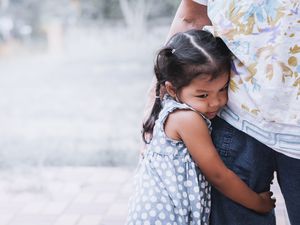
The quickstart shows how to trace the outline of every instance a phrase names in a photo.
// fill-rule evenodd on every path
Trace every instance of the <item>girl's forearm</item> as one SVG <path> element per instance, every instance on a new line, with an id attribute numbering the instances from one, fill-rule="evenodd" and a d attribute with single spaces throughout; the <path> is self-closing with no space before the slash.
<path id="1" fill-rule="evenodd" d="M 261 208 L 261 199 L 259 195 L 248 187 L 237 175 L 230 170 L 228 169 L 224 174 L 224 176 L 216 177 L 215 179 L 211 179 L 209 180 L 213 186 L 217 189 L 227 197 L 236 202 L 242 205 L 247 208 L 251 209 L 255 211 L 260 212 Z"/>

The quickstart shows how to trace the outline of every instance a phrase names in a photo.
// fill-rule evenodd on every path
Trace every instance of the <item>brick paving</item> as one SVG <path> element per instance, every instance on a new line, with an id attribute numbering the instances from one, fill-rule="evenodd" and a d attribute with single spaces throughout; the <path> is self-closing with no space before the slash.
<path id="1" fill-rule="evenodd" d="M 132 190 L 132 179 L 133 169 L 127 168 L 105 167 L 52 167 L 48 168 L 32 169 L 26 168 L 18 171 L 12 170 L 0 170 L 0 225 L 120 225 L 124 224 L 127 212 L 127 205 L 128 199 Z M 284 203 L 277 184 L 275 183 L 272 188 L 277 199 L 277 205 L 276 209 L 277 217 L 277 225 L 289 225 Z"/>

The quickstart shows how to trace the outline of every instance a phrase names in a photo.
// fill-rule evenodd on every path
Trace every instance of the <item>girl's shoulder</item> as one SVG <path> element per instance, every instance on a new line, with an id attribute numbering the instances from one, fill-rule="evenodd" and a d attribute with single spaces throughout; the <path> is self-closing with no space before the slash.
<path id="1" fill-rule="evenodd" d="M 197 111 L 188 105 L 184 103 L 181 103 L 177 101 L 169 95 L 165 95 L 162 102 L 163 106 L 162 110 L 159 116 L 159 119 L 161 123 L 165 123 L 166 119 L 172 114 L 172 116 L 176 121 L 176 119 L 185 120 L 186 118 L 193 119 L 194 116 L 202 118 L 206 124 L 209 130 L 211 130 L 211 121 L 207 118 L 201 113 Z M 176 113 L 173 112 L 177 111 L 176 112 Z"/>
<path id="2" fill-rule="evenodd" d="M 191 128 L 194 127 L 198 130 L 202 130 L 205 132 L 211 132 L 211 122 L 203 115 L 188 105 L 183 103 L 178 102 L 170 96 L 164 96 L 163 104 L 163 108 L 158 119 L 158 125 L 160 132 L 162 132 L 169 138 L 173 140 L 180 141 L 181 137 L 180 132 L 183 130 L 181 129 L 187 126 Z"/>

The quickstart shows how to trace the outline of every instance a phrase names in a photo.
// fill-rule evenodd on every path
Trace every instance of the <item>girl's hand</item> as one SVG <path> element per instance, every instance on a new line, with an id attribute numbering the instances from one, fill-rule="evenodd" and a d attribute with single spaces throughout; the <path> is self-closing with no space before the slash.
<path id="1" fill-rule="evenodd" d="M 258 194 L 260 198 L 260 205 L 257 209 L 256 211 L 260 213 L 266 213 L 270 212 L 274 207 L 275 209 L 275 205 L 276 199 L 274 198 L 272 198 L 273 193 L 270 191 L 266 192 L 263 192 Z"/>

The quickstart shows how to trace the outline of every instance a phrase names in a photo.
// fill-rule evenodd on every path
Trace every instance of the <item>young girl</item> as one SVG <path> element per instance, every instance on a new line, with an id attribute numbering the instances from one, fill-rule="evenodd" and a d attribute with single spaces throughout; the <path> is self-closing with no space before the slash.
<path id="1" fill-rule="evenodd" d="M 258 194 L 254 192 L 231 171 L 226 167 L 218 155 L 210 137 L 211 125 L 210 121 L 227 102 L 227 92 L 231 63 L 231 53 L 221 39 L 213 36 L 208 31 L 192 30 L 187 32 L 175 34 L 161 51 L 157 54 L 155 73 L 157 80 L 155 102 L 150 116 L 143 126 L 143 137 L 148 146 L 140 162 L 135 179 L 135 193 L 130 202 L 129 213 L 127 224 L 159 225 L 208 224 L 211 204 L 209 182 L 229 198 L 246 207 L 261 213 L 267 213 L 275 207 L 275 200 L 271 199 L 272 192 L 266 192 Z M 166 93 L 161 102 L 160 94 L 163 88 Z"/>

